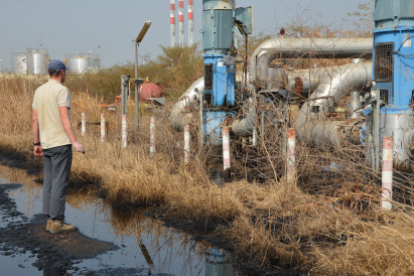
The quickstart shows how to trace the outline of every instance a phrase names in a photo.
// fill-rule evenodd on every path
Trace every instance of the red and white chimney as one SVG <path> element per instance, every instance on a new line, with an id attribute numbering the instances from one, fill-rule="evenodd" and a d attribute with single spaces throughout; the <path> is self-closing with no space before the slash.
<path id="1" fill-rule="evenodd" d="M 184 46 L 184 0 L 179 0 L 179 44 L 180 46 Z"/>
<path id="2" fill-rule="evenodd" d="M 171 43 L 171 47 L 174 47 L 176 43 L 175 40 L 176 36 L 175 19 L 175 0 L 170 0 L 170 27 Z"/>
<path id="3" fill-rule="evenodd" d="M 193 45 L 194 41 L 194 15 L 193 17 L 194 12 L 194 8 L 193 1 L 195 0 L 188 0 L 188 45 L 191 46 Z"/>

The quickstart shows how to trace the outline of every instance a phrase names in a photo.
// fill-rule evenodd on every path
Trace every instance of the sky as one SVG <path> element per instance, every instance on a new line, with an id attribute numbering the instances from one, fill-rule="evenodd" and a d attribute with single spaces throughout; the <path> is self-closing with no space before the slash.
<path id="1" fill-rule="evenodd" d="M 10 53 L 28 48 L 36 48 L 42 46 L 48 50 L 52 59 L 64 59 L 65 54 L 80 52 L 90 52 L 101 54 L 101 67 L 110 67 L 116 64 L 122 64 L 133 60 L 133 48 L 132 41 L 137 35 L 146 21 L 153 21 L 146 36 L 140 45 L 139 50 L 140 55 L 149 55 L 154 59 L 162 52 L 160 46 L 170 46 L 170 21 L 169 0 L 35 0 L 0 0 L 0 57 L 3 61 L 3 68 L 10 68 Z M 314 11 L 312 15 L 317 21 L 339 28 L 343 26 L 343 18 L 347 18 L 347 13 L 356 11 L 358 4 L 366 2 L 365 0 L 237 0 L 235 4 L 239 7 L 254 6 L 254 33 L 262 32 L 275 33 L 276 28 L 302 14 L 303 10 L 310 6 Z M 202 27 L 201 17 L 202 11 L 202 0 L 194 0 L 194 42 L 201 42 L 202 37 L 200 31 Z M 185 0 L 185 21 L 187 26 L 187 0 Z M 177 36 L 178 34 L 178 11 L 177 12 Z M 187 43 L 187 27 L 186 25 L 185 36 Z M 176 5 L 178 9 L 178 0 Z"/>

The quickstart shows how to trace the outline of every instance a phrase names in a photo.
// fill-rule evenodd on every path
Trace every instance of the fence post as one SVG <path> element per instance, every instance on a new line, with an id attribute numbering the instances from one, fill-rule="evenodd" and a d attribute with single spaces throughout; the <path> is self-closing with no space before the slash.
<path id="1" fill-rule="evenodd" d="M 150 119 L 150 153 L 152 157 L 156 152 L 156 117 L 152 116 Z"/>
<path id="2" fill-rule="evenodd" d="M 295 178 L 295 172 L 296 160 L 295 156 L 296 152 L 296 133 L 295 129 L 288 129 L 288 140 L 287 161 L 287 183 L 292 184 Z"/>
<path id="3" fill-rule="evenodd" d="M 86 133 L 86 114 L 84 113 L 82 113 L 81 128 L 82 135 L 83 137 Z"/>
<path id="4" fill-rule="evenodd" d="M 105 142 L 106 140 L 106 118 L 105 114 L 101 114 L 101 142 Z"/>
<path id="5" fill-rule="evenodd" d="M 230 143 L 230 135 L 229 128 L 227 127 L 223 127 L 222 131 L 223 141 L 223 157 L 224 177 L 224 181 L 226 182 L 230 182 L 231 172 L 231 162 Z"/>
<path id="6" fill-rule="evenodd" d="M 185 165 L 188 165 L 189 163 L 191 146 L 190 143 L 191 137 L 190 130 L 190 126 L 188 125 L 187 124 L 184 128 L 184 161 Z"/>
<path id="7" fill-rule="evenodd" d="M 383 147 L 382 170 L 382 208 L 389 210 L 393 209 L 392 208 L 391 199 L 392 201 L 393 179 L 393 137 L 383 137 Z"/>
<path id="8" fill-rule="evenodd" d="M 127 147 L 127 115 L 122 115 L 122 147 L 125 148 Z"/>

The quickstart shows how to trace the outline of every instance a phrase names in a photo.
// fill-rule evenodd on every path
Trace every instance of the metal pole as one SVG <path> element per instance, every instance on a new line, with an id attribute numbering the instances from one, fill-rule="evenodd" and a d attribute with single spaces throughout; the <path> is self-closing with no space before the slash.
<path id="1" fill-rule="evenodd" d="M 122 116 L 125 115 L 126 115 L 125 112 L 125 97 L 124 92 L 125 88 L 124 81 L 124 76 L 121 76 L 121 122 L 122 120 Z"/>
<path id="2" fill-rule="evenodd" d="M 138 133 L 139 131 L 139 104 L 138 85 L 138 81 L 137 83 L 138 77 L 138 44 L 135 40 L 135 129 Z"/>
<path id="3" fill-rule="evenodd" d="M 296 133 L 295 129 L 288 129 L 288 140 L 287 161 L 287 182 L 288 184 L 292 184 L 295 178 L 295 170 L 296 160 L 295 156 L 296 150 Z"/>
<path id="4" fill-rule="evenodd" d="M 182 48 L 184 45 L 184 0 L 179 0 L 179 44 Z"/>
<path id="5" fill-rule="evenodd" d="M 150 119 L 150 152 L 151 156 L 154 156 L 156 152 L 156 117 L 152 116 Z"/>
<path id="6" fill-rule="evenodd" d="M 105 142 L 106 140 L 106 118 L 105 114 L 101 114 L 101 142 Z"/>
<path id="7" fill-rule="evenodd" d="M 122 147 L 125 148 L 127 147 L 127 115 L 123 115 L 122 118 Z"/>
<path id="8" fill-rule="evenodd" d="M 86 114 L 84 113 L 82 113 L 81 129 L 82 135 L 83 137 L 86 133 Z"/>
<path id="9" fill-rule="evenodd" d="M 376 170 L 379 170 L 380 168 L 380 124 L 381 120 L 380 115 L 380 90 L 376 88 L 376 99 L 374 113 L 375 111 L 375 119 L 374 123 L 375 129 L 375 158 L 376 158 L 375 162 L 375 166 Z"/>
<path id="10" fill-rule="evenodd" d="M 199 144 L 200 150 L 203 146 L 204 142 L 204 134 L 203 130 L 204 122 L 204 118 L 203 101 L 204 100 L 203 98 L 204 96 L 202 92 L 200 90 L 199 93 L 200 100 L 199 109 L 200 123 L 199 140 Z"/>
<path id="11" fill-rule="evenodd" d="M 175 0 L 170 0 L 170 29 L 171 43 L 171 47 L 174 47 L 176 43 L 175 40 L 176 35 L 175 28 Z"/>
<path id="12" fill-rule="evenodd" d="M 392 208 L 391 199 L 392 201 L 393 179 L 393 137 L 383 137 L 383 148 L 382 171 L 382 202 L 381 204 L 383 209 L 391 210 Z"/>
<path id="13" fill-rule="evenodd" d="M 191 144 L 190 146 L 191 141 L 190 126 L 188 125 L 187 124 L 184 128 L 184 161 L 185 165 L 188 165 L 189 163 L 190 156 Z"/>
<path id="14" fill-rule="evenodd" d="M 191 46 L 193 45 L 194 41 L 194 16 L 193 1 L 195 0 L 188 0 L 188 45 Z"/>
<path id="15" fill-rule="evenodd" d="M 223 163 L 224 175 L 224 179 L 225 183 L 230 181 L 231 171 L 231 162 L 230 143 L 230 137 L 229 128 L 227 127 L 223 127 L 222 131 L 223 141 Z"/>

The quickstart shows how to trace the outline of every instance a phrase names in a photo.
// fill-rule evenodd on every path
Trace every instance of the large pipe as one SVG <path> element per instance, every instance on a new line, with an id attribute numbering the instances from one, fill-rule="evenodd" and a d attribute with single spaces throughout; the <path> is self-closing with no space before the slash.
<path id="1" fill-rule="evenodd" d="M 176 42 L 175 41 L 176 34 L 175 31 L 175 0 L 170 0 L 170 29 L 171 43 L 171 47 L 174 47 Z"/>
<path id="2" fill-rule="evenodd" d="M 259 46 L 252 55 L 249 68 L 250 78 L 251 82 L 262 80 L 266 80 L 266 78 L 271 61 L 276 58 L 305 58 L 309 57 L 318 58 L 371 58 L 372 54 L 373 42 L 372 38 L 287 38 L 274 38 L 266 41 Z"/>
<path id="3" fill-rule="evenodd" d="M 204 76 L 192 84 L 184 94 L 179 98 L 178 102 L 174 104 L 170 113 L 169 120 L 172 125 L 176 130 L 181 131 L 183 130 L 184 126 L 189 124 L 192 117 L 192 113 L 188 112 L 188 108 L 195 106 L 197 100 L 199 99 L 200 95 L 203 95 L 205 82 L 204 81 Z"/>
<path id="4" fill-rule="evenodd" d="M 324 114 L 329 111 L 330 107 L 349 91 L 361 91 L 371 79 L 372 73 L 372 63 L 359 63 L 355 64 L 349 64 L 336 67 L 331 76 L 326 77 L 310 97 L 309 101 L 304 104 L 298 114 L 295 125 L 299 135 L 303 138 L 310 138 L 320 145 L 326 145 L 338 147 L 342 146 L 344 141 L 358 144 L 360 142 L 354 137 L 347 134 L 347 124 L 338 121 L 328 122 L 323 120 Z M 322 118 L 318 117 L 322 114 Z"/>

